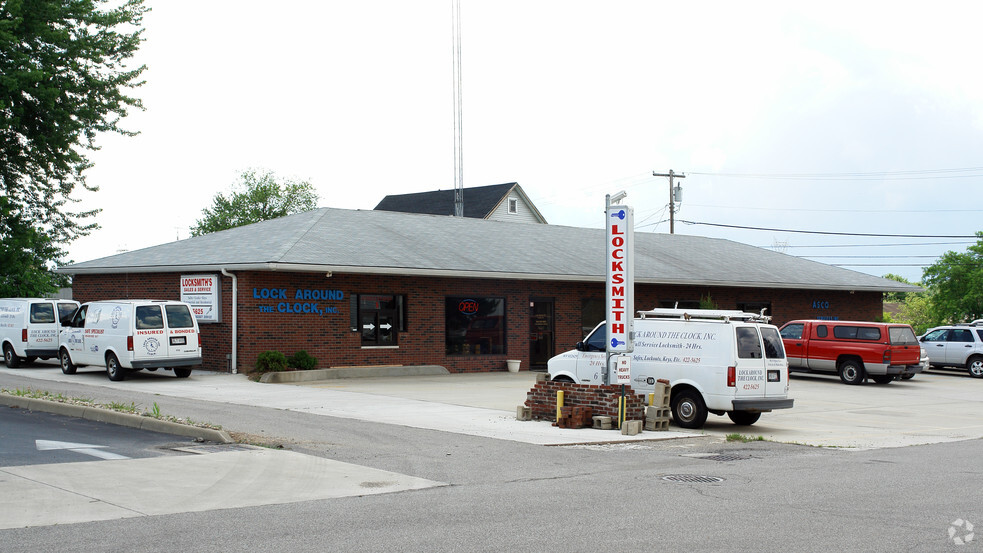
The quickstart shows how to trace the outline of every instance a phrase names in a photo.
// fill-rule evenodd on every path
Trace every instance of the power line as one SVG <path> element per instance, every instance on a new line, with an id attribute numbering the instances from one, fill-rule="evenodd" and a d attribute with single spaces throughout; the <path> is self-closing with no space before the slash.
<path id="1" fill-rule="evenodd" d="M 785 248 L 832 248 L 843 247 L 848 248 L 861 247 L 865 248 L 874 247 L 895 247 L 900 246 L 904 247 L 917 246 L 940 245 L 954 245 L 973 244 L 973 241 L 960 241 L 956 242 L 930 242 L 908 243 L 876 244 L 838 244 L 816 245 L 786 245 Z M 757 246 L 763 248 L 769 248 L 773 245 L 767 246 Z"/>
<path id="2" fill-rule="evenodd" d="M 928 210 L 897 210 L 895 209 L 883 210 L 832 209 L 781 208 L 781 211 L 808 212 L 858 213 L 961 213 L 978 213 L 983 212 L 983 209 L 950 209 Z M 689 203 L 690 207 L 712 208 L 734 210 L 732 209 L 749 210 L 776 211 L 775 207 L 726 206 L 720 206 Z"/>
<path id="3" fill-rule="evenodd" d="M 782 229 L 721 224 L 680 220 L 681 223 L 693 225 L 699 225 L 738 229 L 777 232 L 825 235 L 848 236 L 880 237 L 895 238 L 979 238 L 975 235 L 928 235 L 894 234 L 857 233 L 836 232 Z"/>
<path id="4" fill-rule="evenodd" d="M 983 167 L 970 167 L 966 168 L 938 169 L 899 171 L 827 173 L 718 173 L 689 171 L 693 175 L 699 175 L 723 177 L 792 180 L 918 180 L 927 179 L 983 177 Z"/>

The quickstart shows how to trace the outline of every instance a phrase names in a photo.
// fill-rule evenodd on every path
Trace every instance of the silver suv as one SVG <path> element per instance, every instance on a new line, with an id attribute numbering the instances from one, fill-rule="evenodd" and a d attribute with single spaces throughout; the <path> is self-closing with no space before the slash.
<path id="1" fill-rule="evenodd" d="M 928 356 L 930 365 L 937 367 L 965 368 L 973 378 L 983 378 L 983 320 L 978 320 L 971 323 L 937 327 L 931 329 L 919 339 Z"/>

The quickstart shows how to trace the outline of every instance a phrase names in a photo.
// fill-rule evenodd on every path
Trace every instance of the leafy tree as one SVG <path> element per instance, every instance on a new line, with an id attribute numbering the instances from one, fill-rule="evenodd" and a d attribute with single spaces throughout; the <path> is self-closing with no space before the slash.
<path id="1" fill-rule="evenodd" d="M 229 196 L 219 193 L 214 197 L 212 207 L 202 210 L 203 216 L 190 231 L 192 236 L 196 236 L 312 210 L 317 208 L 318 196 L 309 182 L 286 180 L 280 182 L 271 171 L 245 170 L 240 175 L 240 182 L 234 185 Z"/>
<path id="2" fill-rule="evenodd" d="M 903 303 L 910 293 L 911 292 L 889 292 L 884 295 L 883 301 L 887 303 Z M 905 284 L 914 285 L 918 285 L 917 283 L 913 283 L 901 276 L 890 273 L 883 275 L 883 278 L 893 280 Z"/>
<path id="3" fill-rule="evenodd" d="M 0 0 L 0 195 L 0 241 L 3 245 L 4 262 L 0 267 L 0 294 L 41 295 L 54 291 L 61 278 L 49 272 L 53 264 L 61 263 L 65 255 L 64 245 L 98 227 L 96 223 L 86 221 L 100 210 L 74 211 L 68 208 L 77 185 L 94 192 L 99 187 L 87 183 L 83 172 L 92 165 L 86 152 L 97 149 L 95 139 L 102 131 L 134 135 L 118 125 L 130 108 L 143 109 L 140 100 L 127 94 L 144 83 L 138 79 L 146 67 L 126 68 L 126 62 L 135 54 L 142 39 L 143 0 L 112 1 L 113 7 L 104 7 L 110 0 Z"/>
<path id="4" fill-rule="evenodd" d="M 978 241 L 963 253 L 947 252 L 940 257 L 936 263 L 924 270 L 923 280 L 926 285 L 930 286 L 933 292 L 931 305 L 933 315 L 938 321 L 958 322 L 983 318 L 983 232 L 976 232 Z"/>

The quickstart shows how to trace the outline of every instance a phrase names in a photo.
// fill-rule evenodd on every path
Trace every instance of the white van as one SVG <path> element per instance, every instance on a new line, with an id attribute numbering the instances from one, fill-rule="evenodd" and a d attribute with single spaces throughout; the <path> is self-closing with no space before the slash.
<path id="1" fill-rule="evenodd" d="M 58 337 L 62 321 L 71 316 L 80 303 L 72 300 L 44 298 L 0 298 L 0 346 L 2 350 L 5 364 L 10 368 L 18 368 L 22 362 L 30 363 L 39 358 L 44 359 L 58 357 Z"/>
<path id="2" fill-rule="evenodd" d="M 675 424 L 684 428 L 701 428 L 710 413 L 726 415 L 737 425 L 750 425 L 758 420 L 762 412 L 793 407 L 793 399 L 788 398 L 788 366 L 781 337 L 776 327 L 767 323 L 768 317 L 737 311 L 715 310 L 657 309 L 638 313 L 642 316 L 634 321 L 634 350 L 631 354 L 631 388 L 637 395 L 653 392 L 658 379 L 670 380 L 670 407 Z M 607 339 L 606 324 L 601 322 L 575 349 L 548 360 L 548 370 L 551 380 L 596 385 L 602 384 L 606 363 L 605 343 Z"/>
<path id="3" fill-rule="evenodd" d="M 59 354 L 62 371 L 66 374 L 75 374 L 78 365 L 105 365 L 110 380 L 117 381 L 124 379 L 127 371 L 144 369 L 155 370 L 159 368 L 172 369 L 177 377 L 184 378 L 191 374 L 191 367 L 202 363 L 201 341 L 198 326 L 189 305 L 183 302 L 167 300 L 117 300 L 83 303 L 60 334 Z"/>

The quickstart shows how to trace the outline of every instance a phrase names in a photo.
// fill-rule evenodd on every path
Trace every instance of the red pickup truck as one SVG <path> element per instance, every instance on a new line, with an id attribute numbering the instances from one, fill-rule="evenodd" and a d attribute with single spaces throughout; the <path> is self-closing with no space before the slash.
<path id="1" fill-rule="evenodd" d="M 868 376 L 877 383 L 886 384 L 897 378 L 909 378 L 922 370 L 921 347 L 912 328 L 905 324 L 896 324 L 852 321 L 796 320 L 784 324 L 780 330 L 790 370 L 837 373 L 844 384 L 863 384 Z"/>

